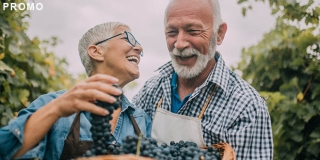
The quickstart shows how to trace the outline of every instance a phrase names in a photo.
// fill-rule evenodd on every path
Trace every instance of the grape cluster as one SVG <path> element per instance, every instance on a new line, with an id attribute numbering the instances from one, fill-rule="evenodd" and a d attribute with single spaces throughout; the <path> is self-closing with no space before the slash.
<path id="1" fill-rule="evenodd" d="M 160 160 L 221 160 L 220 155 L 218 151 L 213 147 L 209 146 L 207 150 L 202 149 L 198 148 L 194 142 L 190 142 L 181 140 L 178 142 L 171 141 L 169 145 L 165 143 L 158 145 L 155 139 L 142 138 L 137 136 L 129 136 L 124 139 L 122 144 L 120 146 L 116 146 L 111 148 L 110 153 L 115 155 L 130 154 L 136 154 L 141 156 L 146 157 L 154 158 Z"/>
<path id="2" fill-rule="evenodd" d="M 114 110 L 118 109 L 121 104 L 121 94 L 120 96 L 116 96 L 114 97 L 118 100 L 114 103 L 112 104 L 106 102 L 98 101 L 95 102 L 95 105 L 99 106 L 109 111 L 109 114 L 106 116 L 102 116 L 94 114 L 91 113 L 91 121 L 92 126 L 90 130 L 92 134 L 92 138 L 94 143 L 91 149 L 86 152 L 85 157 L 89 157 L 97 155 L 104 155 L 108 153 L 108 146 L 109 146 L 108 142 L 110 141 L 111 135 L 111 126 L 109 122 L 112 118 L 111 114 L 115 111 Z M 121 89 L 118 85 L 114 85 L 113 86 L 118 88 Z"/>

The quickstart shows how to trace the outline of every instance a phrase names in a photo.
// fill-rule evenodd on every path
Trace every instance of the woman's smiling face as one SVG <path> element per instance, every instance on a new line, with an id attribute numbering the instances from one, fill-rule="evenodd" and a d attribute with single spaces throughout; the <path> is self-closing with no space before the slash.
<path id="1" fill-rule="evenodd" d="M 106 42 L 102 44 L 102 50 L 104 59 L 103 63 L 104 65 L 104 69 L 107 74 L 117 77 L 120 81 L 120 84 L 122 81 L 124 85 L 138 78 L 140 74 L 138 65 L 140 61 L 140 55 L 142 51 L 142 47 L 138 44 L 134 46 L 131 45 L 128 41 L 124 32 L 125 31 L 129 32 L 131 30 L 128 28 L 123 26 L 119 26 L 114 30 L 114 34 L 112 35 L 118 35 L 116 34 L 123 33 L 121 35 L 111 39 Z"/>

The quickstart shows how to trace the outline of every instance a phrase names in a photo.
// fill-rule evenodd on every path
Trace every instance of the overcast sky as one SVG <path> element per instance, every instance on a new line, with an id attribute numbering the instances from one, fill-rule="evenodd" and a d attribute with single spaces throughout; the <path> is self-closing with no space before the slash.
<path id="1" fill-rule="evenodd" d="M 134 94 L 140 89 L 145 81 L 153 75 L 155 70 L 170 59 L 165 40 L 163 18 L 165 9 L 169 0 L 34 0 L 34 3 L 43 3 L 43 11 L 31 11 L 30 26 L 27 34 L 31 37 L 37 36 L 41 39 L 47 39 L 52 36 L 56 36 L 62 41 L 59 45 L 52 49 L 58 57 L 65 57 L 69 64 L 68 71 L 74 75 L 85 72 L 80 60 L 77 49 L 79 40 L 86 31 L 98 24 L 110 21 L 119 21 L 128 24 L 131 28 L 132 32 L 144 48 L 144 56 L 139 64 L 140 72 L 140 77 L 137 81 L 138 85 L 133 91 L 125 91 L 130 100 Z M 263 34 L 271 30 L 275 23 L 275 18 L 270 15 L 270 10 L 268 5 L 260 2 L 255 4 L 252 11 L 248 12 L 246 18 L 241 15 L 241 6 L 237 5 L 237 0 L 220 0 L 221 10 L 223 20 L 228 24 L 228 29 L 223 44 L 216 49 L 221 53 L 228 66 L 235 65 L 240 61 L 241 48 L 250 46 L 257 43 L 262 39 Z"/>

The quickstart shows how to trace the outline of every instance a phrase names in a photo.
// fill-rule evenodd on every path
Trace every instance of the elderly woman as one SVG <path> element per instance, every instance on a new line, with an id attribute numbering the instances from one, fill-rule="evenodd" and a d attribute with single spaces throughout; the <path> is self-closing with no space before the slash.
<path id="1" fill-rule="evenodd" d="M 139 77 L 139 68 L 138 66 L 142 52 L 142 47 L 130 32 L 130 28 L 126 24 L 115 22 L 110 22 L 98 25 L 86 32 L 79 42 L 79 53 L 83 64 L 89 77 L 88 79 L 75 85 L 72 89 L 53 92 L 43 95 L 31 103 L 29 107 L 20 111 L 18 117 L 10 122 L 8 125 L 0 129 L 0 159 L 24 158 L 57 159 L 70 159 L 84 154 L 91 146 L 92 142 L 90 116 L 90 112 L 99 115 L 108 115 L 108 111 L 93 104 L 96 100 L 113 103 L 117 100 L 111 95 L 118 96 L 122 91 L 111 85 L 118 84 L 121 88 L 130 82 Z M 138 127 L 143 135 L 150 138 L 151 128 L 151 121 L 144 111 L 135 107 L 129 102 L 125 96 L 122 96 L 122 102 L 121 107 L 112 113 L 113 119 L 110 121 L 113 138 L 109 143 L 115 144 L 121 143 L 121 139 L 129 135 L 135 135 L 134 127 Z M 132 120 L 136 122 L 137 126 L 133 126 Z"/>

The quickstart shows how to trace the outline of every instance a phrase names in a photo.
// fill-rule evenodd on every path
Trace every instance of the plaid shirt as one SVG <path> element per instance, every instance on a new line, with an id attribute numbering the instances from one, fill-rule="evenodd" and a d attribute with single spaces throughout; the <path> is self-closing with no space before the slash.
<path id="1" fill-rule="evenodd" d="M 188 100 L 178 112 L 178 114 L 195 117 L 199 115 L 204 104 L 214 88 L 215 84 L 219 85 L 212 98 L 201 120 L 202 124 L 203 138 L 207 146 L 221 142 L 227 142 L 232 146 L 236 153 L 237 159 L 243 159 L 247 160 L 252 159 L 273 159 L 273 144 L 271 122 L 267 107 L 265 102 L 259 95 L 255 89 L 238 76 L 226 66 L 224 60 L 220 56 L 215 66 L 204 83 L 196 88 Z M 163 97 L 161 108 L 171 111 L 171 87 L 170 83 L 174 70 L 170 61 L 158 69 L 160 73 L 147 81 L 137 95 L 133 99 L 133 103 L 138 107 L 142 108 L 153 120 L 158 101 Z"/>

